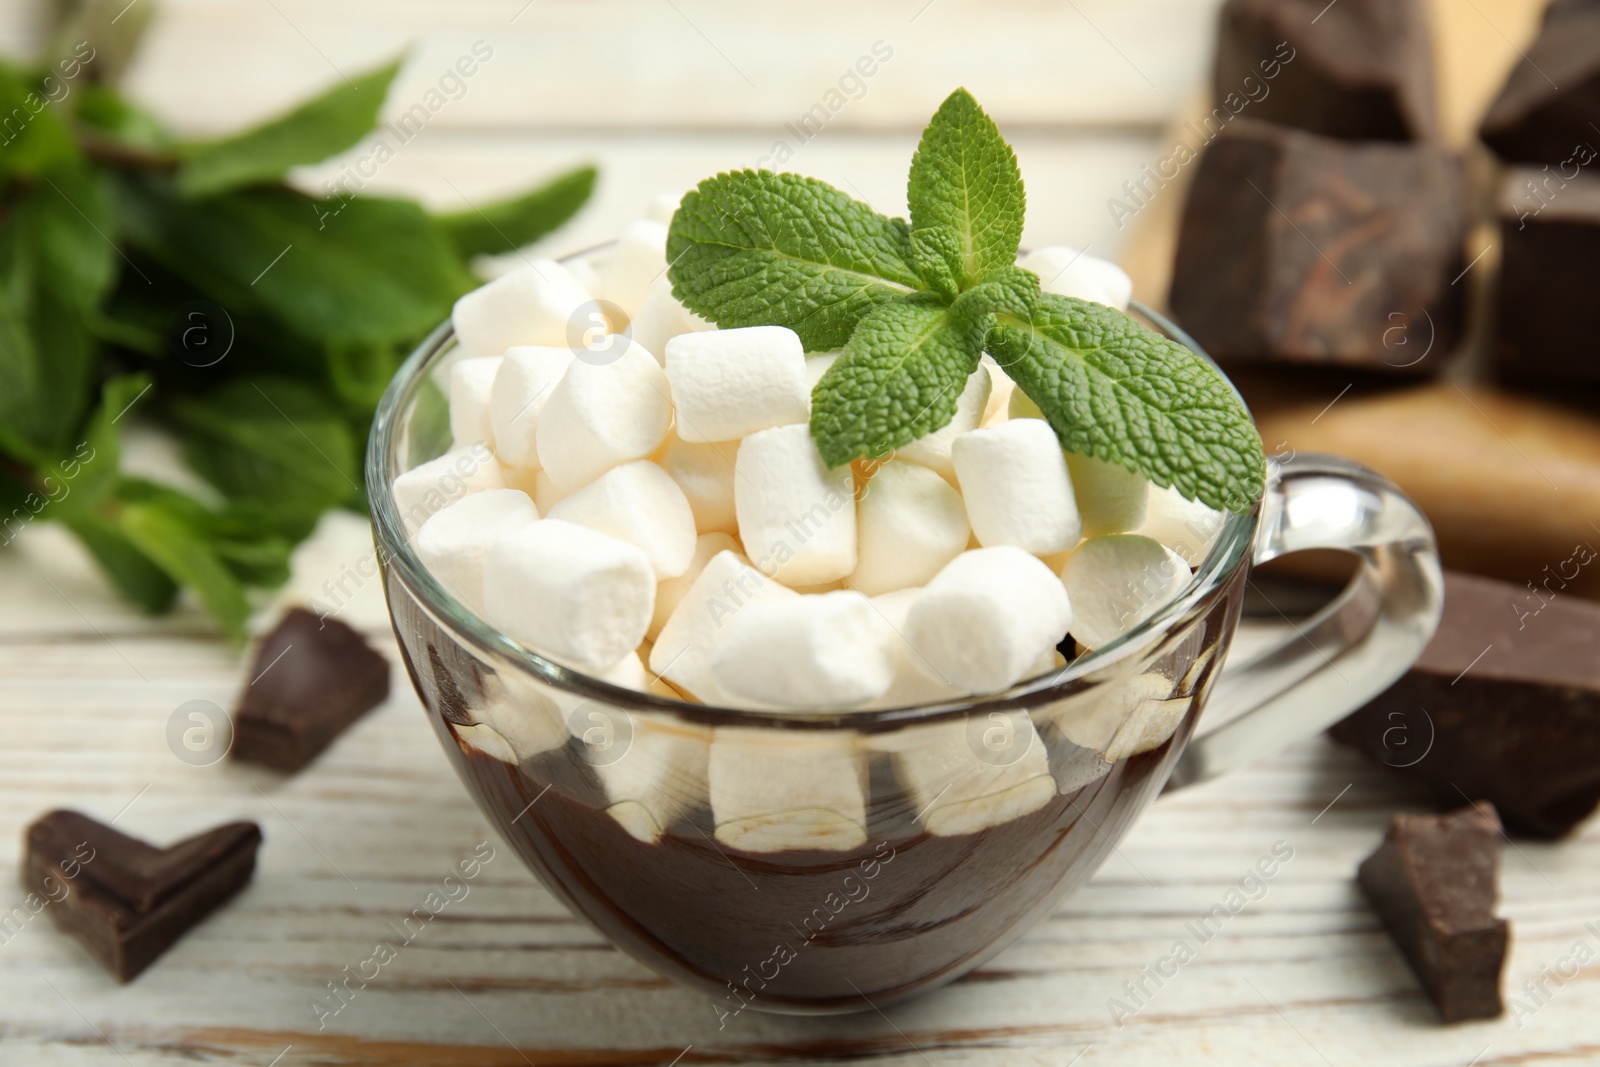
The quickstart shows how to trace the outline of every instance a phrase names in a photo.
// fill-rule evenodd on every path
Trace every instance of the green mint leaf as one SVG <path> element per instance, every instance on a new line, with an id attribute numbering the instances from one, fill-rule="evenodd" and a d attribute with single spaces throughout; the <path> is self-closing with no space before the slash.
<path id="1" fill-rule="evenodd" d="M 286 379 L 261 377 L 234 381 L 204 396 L 180 400 L 172 409 L 178 424 L 185 432 L 184 449 L 189 465 L 232 500 L 254 501 L 277 509 L 281 517 L 298 525 L 304 515 L 313 519 L 327 508 L 359 500 L 359 444 L 338 410 L 320 392 L 302 383 Z"/>
<path id="2" fill-rule="evenodd" d="M 90 82 L 75 88 L 76 106 L 74 117 L 82 132 L 94 139 L 120 148 L 148 154 L 154 157 L 167 158 L 175 147 L 175 142 L 154 116 L 136 105 L 107 85 Z"/>
<path id="3" fill-rule="evenodd" d="M 128 181 L 129 194 L 121 222 L 131 243 L 237 319 L 241 313 L 257 309 L 301 336 L 321 341 L 354 337 L 372 340 L 410 340 L 420 337 L 448 315 L 456 298 L 475 285 L 439 223 L 413 202 L 363 197 L 341 201 L 314 199 L 286 189 L 260 188 L 196 200 L 177 197 L 165 181 Z"/>
<path id="4" fill-rule="evenodd" d="M 825 182 L 793 174 L 741 170 L 707 179 L 685 196 L 670 225 L 667 250 L 674 296 L 692 311 L 724 328 L 779 324 L 795 330 L 808 350 L 821 351 L 844 346 L 860 319 L 876 306 L 924 286 L 912 262 L 910 242 L 904 223 L 884 217 Z"/>
<path id="5" fill-rule="evenodd" d="M 89 328 L 96 306 L 114 281 L 120 261 L 109 235 L 115 232 L 110 191 L 103 175 L 77 165 L 50 171 L 10 202 L 0 233 L 0 323 L 0 442 L 10 454 L 27 457 L 37 464 L 49 462 L 78 439 L 74 435 L 93 398 L 97 350 Z"/>
<path id="6" fill-rule="evenodd" d="M 583 167 L 565 174 L 534 190 L 514 199 L 438 218 L 449 238 L 463 257 L 507 253 L 532 243 L 567 221 L 584 205 L 592 194 L 596 177 L 595 167 Z"/>
<path id="7" fill-rule="evenodd" d="M 911 164 L 907 195 L 914 228 L 946 227 L 960 235 L 963 287 L 1015 262 L 1024 223 L 1025 195 L 1016 157 L 994 123 L 965 89 L 958 89 L 945 100 L 924 132 Z"/>
<path id="8" fill-rule="evenodd" d="M 0 451 L 35 462 L 41 462 L 48 454 L 51 435 L 38 433 L 35 424 L 37 407 L 43 403 L 40 361 L 25 321 L 16 310 L 7 294 L 0 290 Z"/>
<path id="9" fill-rule="evenodd" d="M 1041 292 L 1038 277 L 1013 265 L 991 273 L 988 278 L 962 293 L 952 306 L 957 313 L 972 320 L 985 315 L 1005 312 L 1022 319 L 1032 319 Z"/>
<path id="10" fill-rule="evenodd" d="M 920 294 L 876 307 L 862 319 L 840 357 L 823 376 L 814 390 L 810 431 L 825 462 L 834 467 L 857 458 L 881 456 L 947 425 L 955 414 L 957 402 L 969 376 L 975 371 L 982 353 L 985 320 L 967 320 L 942 304 L 934 294 Z"/>
<path id="11" fill-rule="evenodd" d="M 933 227 L 910 232 L 910 240 L 914 264 L 926 286 L 948 304 L 955 300 L 960 290 L 960 281 L 963 269 L 963 247 L 961 236 L 954 230 L 947 227 Z"/>
<path id="12" fill-rule="evenodd" d="M 36 176 L 71 163 L 78 158 L 79 152 L 65 123 L 38 81 L 0 60 L 0 178 L 11 175 Z"/>
<path id="13" fill-rule="evenodd" d="M 56 479 L 66 487 L 66 493 L 45 513 L 52 519 L 66 519 L 98 509 L 111 495 L 119 481 L 120 455 L 119 424 L 138 410 L 149 397 L 152 383 L 148 375 L 136 374 L 109 379 L 102 388 L 100 403 L 88 421 L 82 441 L 48 468 L 41 468 L 39 473 Z"/>
<path id="14" fill-rule="evenodd" d="M 242 640 L 249 607 L 241 583 L 217 555 L 207 537 L 184 514 L 160 501 L 128 504 L 120 511 L 118 529 L 138 552 L 147 557 L 178 584 L 192 589 L 232 637 Z"/>
<path id="15" fill-rule="evenodd" d="M 114 521 L 93 512 L 69 516 L 63 524 L 77 536 L 118 590 L 142 610 L 150 614 L 162 613 L 170 608 L 177 594 L 178 586 L 168 574 L 135 546 Z"/>
<path id="16" fill-rule="evenodd" d="M 1044 293 L 1031 320 L 1003 314 L 987 340 L 988 351 L 1041 410 L 1068 451 L 1120 464 L 1155 483 L 1216 509 L 1244 511 L 1261 495 L 1265 470 L 1262 442 L 1247 412 L 1221 375 L 1187 348 L 1155 333 L 1114 308 Z"/>
<path id="17" fill-rule="evenodd" d="M 366 71 L 273 121 L 225 139 L 191 146 L 184 150 L 185 161 L 178 175 L 178 188 L 187 196 L 208 196 L 241 186 L 278 180 L 293 166 L 320 162 L 355 145 L 376 126 L 379 112 L 401 64 L 398 60 L 383 67 Z"/>

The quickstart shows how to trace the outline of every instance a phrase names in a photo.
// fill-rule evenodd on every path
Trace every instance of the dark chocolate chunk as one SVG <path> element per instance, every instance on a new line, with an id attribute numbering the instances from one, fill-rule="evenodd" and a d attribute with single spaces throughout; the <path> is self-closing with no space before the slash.
<path id="1" fill-rule="evenodd" d="M 1543 170 L 1513 169 L 1507 175 L 1500 200 L 1502 263 L 1500 275 L 1497 352 L 1502 377 L 1516 384 L 1539 386 L 1600 386 L 1600 303 L 1594 296 L 1600 285 L 1600 177 L 1580 172 L 1579 167 L 1595 163 L 1598 154 L 1587 148 L 1578 155 Z M 1600 132 L 1593 139 L 1600 146 Z"/>
<path id="2" fill-rule="evenodd" d="M 1436 370 L 1461 331 L 1461 287 L 1450 284 L 1463 267 L 1463 247 L 1469 223 L 1465 172 L 1459 158 L 1430 145 L 1354 144 L 1242 119 L 1231 125 L 1207 148 L 1198 167 L 1183 216 L 1170 299 L 1173 314 L 1204 348 L 1221 360 L 1266 360 L 1351 366 L 1387 373 L 1428 374 Z"/>
<path id="3" fill-rule="evenodd" d="M 1600 0 L 1552 0 L 1547 4 L 1544 14 L 1544 22 L 1547 26 L 1552 21 L 1570 15 L 1584 14 L 1595 11 L 1600 11 Z"/>
<path id="4" fill-rule="evenodd" d="M 1526 585 L 1446 571 L 1444 613 L 1439 629 L 1413 668 L 1385 693 L 1331 729 L 1332 735 L 1426 786 L 1441 807 L 1454 807 L 1469 797 L 1492 801 L 1511 830 L 1543 839 L 1565 834 L 1600 805 L 1600 605 L 1562 590 L 1585 568 L 1600 564 L 1600 556 L 1587 542 Z"/>
<path id="5" fill-rule="evenodd" d="M 40 818 L 26 831 L 23 886 L 49 902 L 48 909 L 60 928 L 76 937 L 122 982 L 130 981 L 194 926 L 249 882 L 262 835 L 254 822 L 228 823 L 162 850 L 73 811 L 54 811 Z"/>
<path id="6" fill-rule="evenodd" d="M 1480 127 L 1480 137 L 1506 161 L 1555 165 L 1569 158 L 1579 145 L 1600 145 L 1600 31 L 1600 4 L 1564 4 L 1549 11 L 1539 34 L 1515 66 Z"/>
<path id="7" fill-rule="evenodd" d="M 1444 815 L 1397 815 L 1380 846 L 1359 868 L 1359 883 L 1446 1022 L 1497 1017 L 1504 1012 L 1499 981 L 1509 942 L 1509 922 L 1494 916 L 1501 840 L 1500 825 L 1492 806 L 1478 804 Z"/>
<path id="8" fill-rule="evenodd" d="M 1330 5 L 1324 0 L 1228 0 L 1221 9 L 1214 77 L 1215 103 L 1237 113 L 1247 108 L 1250 118 L 1280 123 L 1327 136 L 1355 140 L 1424 140 L 1436 137 L 1437 121 L 1432 52 L 1424 0 L 1346 0 Z"/>
<path id="9" fill-rule="evenodd" d="M 291 773 L 304 767 L 354 721 L 387 698 L 389 687 L 389 663 L 354 630 L 335 619 L 323 619 L 302 609 L 291 609 L 261 644 L 234 716 L 233 758 Z"/>

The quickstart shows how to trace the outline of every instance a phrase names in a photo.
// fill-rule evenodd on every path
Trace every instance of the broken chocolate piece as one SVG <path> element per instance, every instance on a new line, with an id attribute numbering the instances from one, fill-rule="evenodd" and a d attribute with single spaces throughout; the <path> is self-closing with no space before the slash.
<path id="1" fill-rule="evenodd" d="M 1443 618 L 1437 632 L 1412 669 L 1385 693 L 1331 729 L 1332 735 L 1425 785 L 1442 807 L 1453 807 L 1469 797 L 1493 801 L 1511 830 L 1540 838 L 1557 838 L 1570 830 L 1600 805 L 1600 604 L 1576 598 L 1563 587 L 1585 568 L 1600 564 L 1595 548 L 1584 542 L 1526 586 L 1446 571 Z"/>
<path id="2" fill-rule="evenodd" d="M 1546 26 L 1553 20 L 1570 15 L 1588 13 L 1594 11 L 1600 11 L 1600 0 L 1550 0 L 1545 9 L 1543 19 Z"/>
<path id="3" fill-rule="evenodd" d="M 1517 63 L 1481 125 L 1480 136 L 1503 160 L 1553 166 L 1570 157 L 1578 146 L 1600 146 L 1600 134 L 1595 125 L 1600 114 L 1600 4 L 1566 4 L 1548 12 L 1539 34 Z"/>
<path id="4" fill-rule="evenodd" d="M 1509 922 L 1494 916 L 1501 840 L 1500 825 L 1492 806 L 1479 804 L 1440 816 L 1396 815 L 1381 846 L 1359 867 L 1359 883 L 1446 1022 L 1498 1017 L 1503 1011 L 1499 980 L 1509 941 Z"/>
<path id="5" fill-rule="evenodd" d="M 1461 269 L 1468 225 L 1467 184 L 1461 160 L 1441 149 L 1424 145 L 1352 144 L 1266 124 L 1238 119 L 1211 144 L 1199 163 L 1182 222 L 1169 304 L 1181 325 L 1218 360 L 1268 360 L 1350 366 L 1390 373 L 1431 374 L 1450 351 L 1461 329 L 1461 288 L 1450 285 Z"/>
<path id="6" fill-rule="evenodd" d="M 161 850 L 71 810 L 52 811 L 28 827 L 22 878 L 24 887 L 46 899 L 57 926 L 79 939 L 122 983 L 131 980 L 210 913 L 249 882 L 262 835 L 254 822 L 229 823 Z"/>
<path id="7" fill-rule="evenodd" d="M 1353 140 L 1428 140 L 1438 134 L 1433 61 L 1426 10 L 1422 0 L 1347 0 L 1330 6 L 1325 0 L 1228 0 L 1221 10 L 1214 78 L 1215 101 L 1229 110 L 1248 106 L 1251 119 L 1275 122 L 1327 136 Z"/>
<path id="8" fill-rule="evenodd" d="M 1594 297 L 1600 278 L 1600 178 L 1579 173 L 1578 167 L 1595 163 L 1600 153 L 1586 148 L 1560 165 L 1539 170 L 1513 169 L 1507 174 L 1500 202 L 1503 257 L 1499 282 L 1498 355 L 1502 376 L 1518 384 L 1546 386 L 1600 386 L 1600 350 L 1594 340 L 1600 332 L 1600 304 Z M 1600 132 L 1593 139 L 1600 146 Z"/>
<path id="9" fill-rule="evenodd" d="M 389 662 L 367 644 L 360 634 L 343 623 L 292 608 L 261 644 L 234 716 L 233 758 L 291 773 L 304 767 L 354 721 L 387 698 L 389 687 Z"/>

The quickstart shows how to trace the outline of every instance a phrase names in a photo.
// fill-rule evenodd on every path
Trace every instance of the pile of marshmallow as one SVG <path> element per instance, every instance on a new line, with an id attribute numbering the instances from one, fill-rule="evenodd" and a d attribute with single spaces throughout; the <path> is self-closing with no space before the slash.
<path id="1" fill-rule="evenodd" d="M 905 706 L 1000 691 L 1061 664 L 1057 647 L 1069 634 L 1083 650 L 1099 648 L 1140 624 L 1180 595 L 1220 530 L 1223 516 L 1110 463 L 1064 453 L 1053 430 L 987 355 L 962 390 L 953 422 L 882 460 L 827 468 L 808 433 L 811 389 L 839 353 L 805 353 L 797 334 L 783 327 L 717 329 L 677 304 L 666 276 L 664 216 L 635 222 L 599 268 L 535 259 L 460 299 L 452 316 L 460 351 L 445 371 L 453 449 L 397 477 L 393 494 L 419 558 L 447 590 L 503 633 L 559 663 L 615 684 L 714 705 L 758 709 L 843 709 Z M 1044 248 L 1021 261 L 1050 291 L 1126 308 L 1132 286 L 1118 267 L 1065 248 Z"/>

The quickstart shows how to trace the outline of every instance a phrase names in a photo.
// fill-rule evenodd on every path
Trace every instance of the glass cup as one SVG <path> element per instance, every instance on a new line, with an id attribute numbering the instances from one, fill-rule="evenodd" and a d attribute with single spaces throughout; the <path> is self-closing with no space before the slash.
<path id="1" fill-rule="evenodd" d="M 616 687 L 566 668 L 498 632 L 455 598 L 418 562 L 390 487 L 396 475 L 451 448 L 443 378 L 456 353 L 448 322 L 409 356 L 385 395 L 373 425 L 365 475 L 390 611 L 407 667 L 444 750 L 490 820 L 545 885 L 612 942 L 658 973 L 711 994 L 724 1020 L 746 1009 L 799 1013 L 859 1011 L 944 984 L 988 961 L 1092 875 L 1159 791 L 1212 777 L 1333 723 L 1390 685 L 1415 659 L 1435 629 L 1443 600 L 1433 532 L 1417 508 L 1383 477 L 1344 458 L 1304 455 L 1272 459 L 1263 500 L 1247 514 L 1228 515 L 1184 593 L 1123 638 L 1001 693 L 940 704 L 879 710 L 769 713 L 711 707 Z M 1344 549 L 1359 558 L 1358 572 L 1341 595 L 1276 647 L 1224 668 L 1251 565 L 1305 549 Z M 1136 304 L 1136 316 L 1205 356 L 1168 321 Z M 1221 724 L 1194 735 L 1205 706 Z"/>

